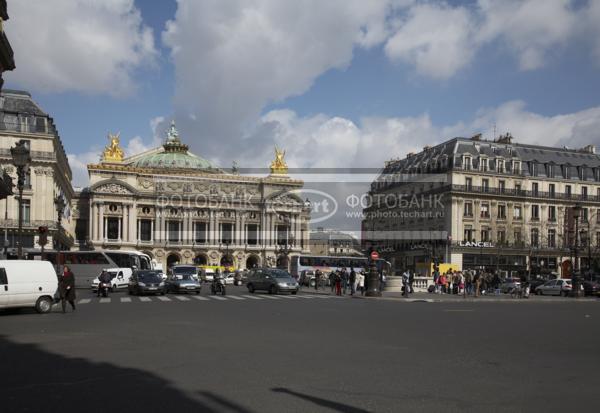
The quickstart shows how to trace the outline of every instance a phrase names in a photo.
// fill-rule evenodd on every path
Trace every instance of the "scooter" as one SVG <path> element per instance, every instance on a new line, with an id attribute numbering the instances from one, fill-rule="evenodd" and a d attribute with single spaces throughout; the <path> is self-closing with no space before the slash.
<path id="1" fill-rule="evenodd" d="M 100 282 L 98 287 L 103 297 L 108 297 L 109 290 L 111 289 L 111 285 L 110 282 Z"/>
<path id="2" fill-rule="evenodd" d="M 226 295 L 226 291 L 224 282 L 221 277 L 219 277 L 215 276 L 211 285 L 211 291 L 212 295 L 220 294 L 222 295 Z"/>

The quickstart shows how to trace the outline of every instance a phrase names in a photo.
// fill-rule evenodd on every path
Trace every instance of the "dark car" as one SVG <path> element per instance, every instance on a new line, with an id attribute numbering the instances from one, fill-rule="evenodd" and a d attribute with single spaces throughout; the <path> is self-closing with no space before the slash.
<path id="1" fill-rule="evenodd" d="M 534 294 L 537 287 L 538 287 L 544 284 L 548 281 L 547 279 L 539 278 L 530 281 L 530 294 Z"/>
<path id="2" fill-rule="evenodd" d="M 600 293 L 600 282 L 596 281 L 583 281 L 583 285 L 584 293 L 587 297 L 589 295 L 594 296 Z"/>
<path id="3" fill-rule="evenodd" d="M 197 278 L 194 277 L 190 274 L 174 274 L 166 280 L 166 291 L 169 293 L 188 293 L 194 292 L 198 295 L 201 291 L 201 285 Z"/>
<path id="4" fill-rule="evenodd" d="M 267 268 L 258 268 L 250 271 L 248 276 L 247 287 L 250 293 L 254 293 L 254 291 L 259 290 L 267 291 L 271 294 L 276 294 L 282 292 L 289 292 L 292 294 L 296 294 L 299 289 L 299 285 L 295 279 L 286 270 Z"/>
<path id="5" fill-rule="evenodd" d="M 157 294 L 165 295 L 166 291 L 166 287 L 161 275 L 161 271 L 149 270 L 136 270 L 131 277 L 128 286 L 128 292 L 130 295 Z"/>

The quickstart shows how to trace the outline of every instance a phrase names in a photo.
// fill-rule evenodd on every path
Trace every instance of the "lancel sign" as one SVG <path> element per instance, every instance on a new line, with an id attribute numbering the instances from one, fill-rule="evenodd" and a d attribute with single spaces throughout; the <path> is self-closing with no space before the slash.
<path id="1" fill-rule="evenodd" d="M 484 248 L 492 248 L 495 246 L 490 242 L 486 242 L 466 241 L 459 241 L 458 245 L 461 247 L 465 247 Z"/>

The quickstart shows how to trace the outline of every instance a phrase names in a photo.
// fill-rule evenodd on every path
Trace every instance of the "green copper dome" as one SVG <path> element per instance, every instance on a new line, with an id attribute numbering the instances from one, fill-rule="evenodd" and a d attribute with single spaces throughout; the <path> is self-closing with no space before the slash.
<path id="1" fill-rule="evenodd" d="M 163 168 L 204 170 L 211 170 L 218 171 L 219 169 L 213 166 L 209 161 L 195 155 L 188 151 L 188 146 L 182 143 L 179 139 L 178 133 L 173 122 L 167 135 L 167 137 L 163 146 L 164 150 L 160 152 L 148 154 L 139 158 L 132 163 L 132 167 L 143 168 L 153 168 L 151 169 Z"/>

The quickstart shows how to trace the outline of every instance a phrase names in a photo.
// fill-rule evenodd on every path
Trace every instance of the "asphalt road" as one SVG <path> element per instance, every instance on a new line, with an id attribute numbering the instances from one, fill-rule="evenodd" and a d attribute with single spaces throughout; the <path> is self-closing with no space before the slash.
<path id="1" fill-rule="evenodd" d="M 7 412 L 83 412 L 160 411 L 183 412 L 382 412 L 425 411 L 596 411 L 600 403 L 600 303 L 565 301 L 456 302 L 426 303 L 354 298 L 312 297 L 250 299 L 246 290 L 231 287 L 225 300 L 187 298 L 184 302 L 170 295 L 171 301 L 128 299 L 124 293 L 112 294 L 110 302 L 100 302 L 87 293 L 80 292 L 78 299 L 93 298 L 73 312 L 40 315 L 27 311 L 0 311 L 0 411 Z"/>

